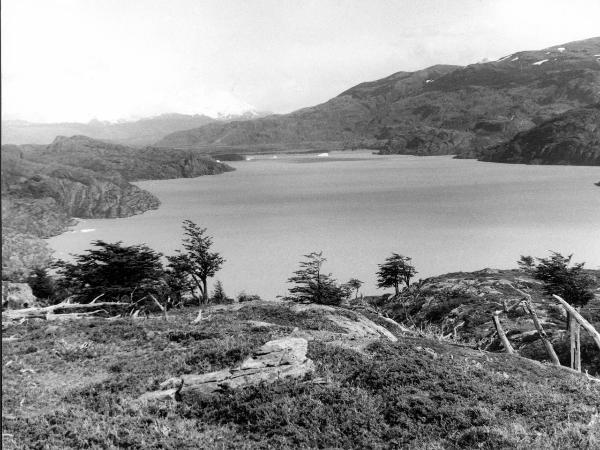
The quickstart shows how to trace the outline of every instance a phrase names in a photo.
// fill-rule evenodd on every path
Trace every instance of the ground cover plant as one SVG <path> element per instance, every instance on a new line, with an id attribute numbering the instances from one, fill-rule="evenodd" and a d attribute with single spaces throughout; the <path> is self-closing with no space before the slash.
<path id="1" fill-rule="evenodd" d="M 343 331 L 313 311 L 296 311 L 282 304 L 252 302 L 245 305 L 207 307 L 202 323 L 192 324 L 196 309 L 171 312 L 168 322 L 159 316 L 148 320 L 118 319 L 89 319 L 53 324 L 38 320 L 9 326 L 2 335 L 14 338 L 3 342 L 3 448 L 243 448 L 510 448 L 527 446 L 537 448 L 594 448 L 600 444 L 599 414 L 600 384 L 523 358 L 485 352 L 415 336 L 401 336 L 397 343 L 374 341 L 361 350 L 345 348 Z M 136 403 L 135 399 L 171 376 L 192 373 L 205 373 L 236 365 L 267 341 L 288 335 L 296 330 L 330 330 L 331 339 L 310 340 L 308 356 L 317 364 L 313 378 L 239 389 L 213 396 L 188 395 L 180 402 Z M 339 310 L 341 315 L 353 316 L 351 311 Z"/>

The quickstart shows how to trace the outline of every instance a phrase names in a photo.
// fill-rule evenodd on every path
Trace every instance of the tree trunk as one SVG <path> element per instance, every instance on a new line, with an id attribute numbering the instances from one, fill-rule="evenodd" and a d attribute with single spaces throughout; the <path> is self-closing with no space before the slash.
<path id="1" fill-rule="evenodd" d="M 395 284 L 394 282 L 395 294 L 397 297 L 399 294 L 399 284 L 397 281 Z"/>
<path id="2" fill-rule="evenodd" d="M 493 320 L 498 334 L 502 344 L 505 349 L 507 353 L 512 354 L 516 353 L 515 352 L 509 341 L 506 336 L 499 320 L 498 313 L 494 313 L 493 316 Z"/>
<path id="3" fill-rule="evenodd" d="M 569 315 L 570 321 L 569 327 L 570 331 L 570 342 L 571 364 L 571 368 L 581 373 L 580 341 L 580 325 L 572 314 Z"/>
<path id="4" fill-rule="evenodd" d="M 578 371 L 579 372 L 581 372 L 581 354 L 580 331 L 580 324 L 576 322 L 573 324 L 575 327 L 575 358 L 574 369 Z"/>
<path id="5" fill-rule="evenodd" d="M 203 288 L 203 300 L 204 304 L 207 304 L 208 302 L 208 297 L 207 284 L 207 280 L 205 277 L 203 280 L 202 278 Z"/>
<path id="6" fill-rule="evenodd" d="M 579 314 L 579 312 L 558 295 L 553 295 L 554 298 L 558 300 L 568 313 L 572 315 L 577 321 L 592 337 L 599 348 L 600 348 L 600 333 L 584 318 Z"/>
<path id="7" fill-rule="evenodd" d="M 561 366 L 560 361 L 552 345 L 539 320 L 531 302 L 529 301 L 525 301 L 525 305 L 528 312 L 531 316 L 537 331 L 540 337 L 546 348 L 548 354 L 554 365 Z"/>

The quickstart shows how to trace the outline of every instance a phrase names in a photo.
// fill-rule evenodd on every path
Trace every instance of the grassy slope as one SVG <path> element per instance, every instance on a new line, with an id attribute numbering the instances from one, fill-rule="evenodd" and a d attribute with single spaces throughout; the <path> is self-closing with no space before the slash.
<path id="1" fill-rule="evenodd" d="M 339 346 L 340 330 L 317 311 L 292 312 L 280 306 L 249 305 L 237 310 L 213 310 L 203 325 L 191 325 L 194 311 L 179 312 L 166 322 L 159 318 L 142 321 L 96 319 L 52 325 L 41 322 L 10 326 L 3 334 L 21 339 L 3 343 L 3 448 L 305 448 L 309 447 L 378 448 L 405 446 L 417 448 L 485 447 L 591 448 L 600 444 L 600 426 L 596 409 L 600 401 L 600 386 L 583 378 L 521 358 L 484 352 L 414 336 L 402 336 L 398 343 L 373 342 L 362 353 Z M 317 363 L 317 375 L 330 381 L 326 384 L 285 380 L 270 386 L 244 389 L 212 397 L 187 397 L 181 403 L 136 405 L 130 401 L 172 375 L 209 372 L 234 365 L 266 341 L 289 334 L 296 326 L 301 330 L 320 330 L 321 339 L 309 342 L 309 356 Z M 248 321 L 267 321 L 279 325 L 269 328 Z"/>

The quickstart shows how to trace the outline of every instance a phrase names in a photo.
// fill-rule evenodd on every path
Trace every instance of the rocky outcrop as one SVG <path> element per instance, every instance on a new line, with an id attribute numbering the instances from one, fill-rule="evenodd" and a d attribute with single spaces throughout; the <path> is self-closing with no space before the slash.
<path id="1" fill-rule="evenodd" d="M 376 81 L 359 84 L 322 104 L 283 115 L 275 115 L 256 120 L 208 124 L 202 127 L 170 134 L 158 142 L 159 146 L 191 148 L 204 148 L 208 151 L 218 152 L 223 148 L 256 151 L 267 146 L 306 148 L 372 148 L 386 153 L 427 154 L 460 154 L 474 158 L 485 148 L 511 139 L 515 133 L 526 130 L 570 109 L 589 105 L 600 101 L 600 63 L 595 55 L 600 54 L 600 37 L 535 51 L 522 51 L 491 62 L 474 64 L 464 67 L 439 65 L 413 72 L 400 72 Z"/>
<path id="2" fill-rule="evenodd" d="M 272 383 L 278 380 L 290 378 L 302 379 L 314 372 L 314 364 L 306 355 L 308 347 L 308 343 L 306 339 L 294 337 L 287 337 L 280 339 L 269 341 L 257 350 L 237 367 L 199 375 L 184 375 L 167 380 L 159 385 L 163 390 L 144 394 L 138 399 L 143 401 L 176 398 L 191 393 L 212 394 L 262 383 Z"/>
<path id="3" fill-rule="evenodd" d="M 542 283 L 523 270 L 502 270 L 486 269 L 470 273 L 460 272 L 433 277 L 413 286 L 398 298 L 387 299 L 381 306 L 401 323 L 407 318 L 407 322 L 419 328 L 435 327 L 440 335 L 477 343 L 481 349 L 501 350 L 492 316 L 499 311 L 504 330 L 512 346 L 523 356 L 546 361 L 547 355 L 531 316 L 521 303 L 523 296 L 516 288 L 531 295 L 531 304 L 563 363 L 568 365 L 569 351 L 568 341 L 564 340 L 566 324 L 566 313 L 556 300 L 546 293 Z M 588 270 L 588 275 L 595 280 L 596 298 L 580 309 L 582 316 L 596 327 L 600 328 L 600 271 Z M 600 370 L 600 356 L 592 343 L 584 336 L 583 345 L 587 366 L 592 373 Z"/>
<path id="4" fill-rule="evenodd" d="M 316 304 L 290 304 L 289 309 L 296 313 L 307 311 L 320 312 L 323 318 L 332 322 L 351 339 L 379 339 L 383 338 L 395 343 L 398 339 L 387 329 L 369 319 L 359 312 L 350 310 L 337 308 L 332 306 Z"/>
<path id="5" fill-rule="evenodd" d="M 2 210 L 3 240 L 3 272 L 8 273 L 27 272 L 27 263 L 45 244 L 41 241 L 29 247 L 6 243 L 4 237 L 22 235 L 21 239 L 12 239 L 13 242 L 25 243 L 37 238 L 46 238 L 64 231 L 74 218 L 110 218 L 131 216 L 159 207 L 159 199 L 129 182 L 138 180 L 189 177 L 222 173 L 233 169 L 226 165 L 192 151 L 149 148 L 140 149 L 104 142 L 81 136 L 75 136 L 70 138 L 59 137 L 51 144 L 46 146 L 34 145 L 15 146 L 9 145 L 2 147 Z M 44 265 L 45 256 L 36 265 Z M 11 255 L 8 259 L 4 257 L 5 252 Z M 37 249 L 32 255 L 31 249 Z"/>
<path id="6" fill-rule="evenodd" d="M 232 168 L 194 151 L 173 149 L 160 149 L 152 147 L 136 148 L 101 141 L 84 136 L 75 136 L 69 137 L 59 136 L 49 146 L 38 146 L 25 153 L 25 157 L 38 162 L 49 163 L 55 163 L 82 168 L 106 175 L 119 174 L 125 181 L 135 181 L 155 179 L 188 178 L 206 175 L 218 174 L 233 170 Z"/>
<path id="7" fill-rule="evenodd" d="M 571 110 L 539 125 L 530 130 L 518 134 L 508 142 L 491 148 L 485 151 L 480 159 L 484 161 L 511 163 L 540 164 L 600 165 L 600 103 L 591 106 Z"/>

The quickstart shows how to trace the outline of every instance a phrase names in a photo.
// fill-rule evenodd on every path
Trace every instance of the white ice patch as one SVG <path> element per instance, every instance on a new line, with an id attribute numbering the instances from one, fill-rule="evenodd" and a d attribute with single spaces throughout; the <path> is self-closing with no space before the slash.
<path id="1" fill-rule="evenodd" d="M 426 82 L 424 83 L 430 83 L 434 81 L 435 80 L 428 79 L 424 81 Z"/>
<path id="2" fill-rule="evenodd" d="M 321 153 L 316 156 L 320 157 L 328 157 L 329 155 L 329 153 Z"/>
<path id="3" fill-rule="evenodd" d="M 82 233 L 87 233 L 95 231 L 97 229 L 90 228 L 88 229 L 83 229 L 79 231 Z"/>
<path id="4" fill-rule="evenodd" d="M 561 48 L 557 48 L 557 51 L 561 53 L 565 51 L 567 49 L 563 47 L 559 47 Z"/>
<path id="5" fill-rule="evenodd" d="M 513 55 L 508 55 L 506 56 L 505 56 L 501 58 L 500 57 L 497 61 L 499 62 L 504 60 L 510 57 L 511 56 Z"/>
<path id="6" fill-rule="evenodd" d="M 516 57 L 510 60 L 513 61 L 513 62 L 519 60 L 519 57 Z"/>
<path id="7" fill-rule="evenodd" d="M 217 159 L 216 162 L 221 163 L 221 160 Z"/>
<path id="8" fill-rule="evenodd" d="M 545 60 L 538 61 L 532 64 L 533 65 L 538 65 L 538 66 L 543 64 L 549 60 L 547 59 L 543 59 Z"/>
<path id="9" fill-rule="evenodd" d="M 595 54 L 597 55 L 593 55 L 596 57 L 600 57 L 600 54 Z"/>

